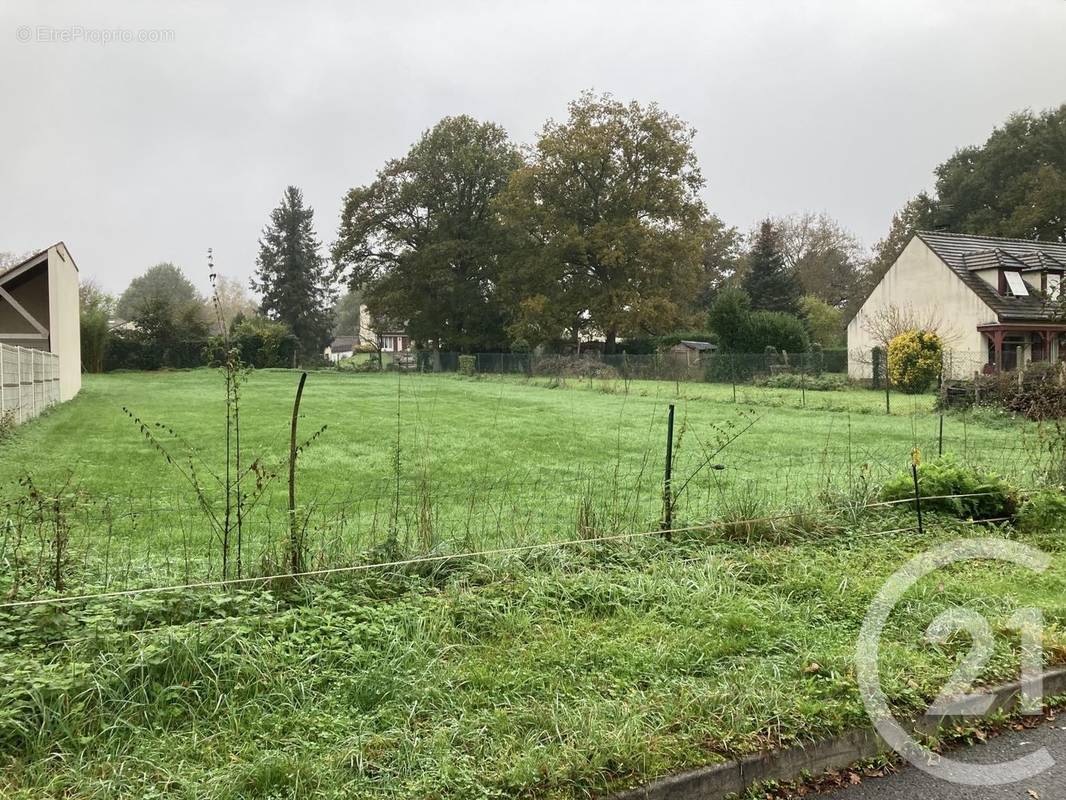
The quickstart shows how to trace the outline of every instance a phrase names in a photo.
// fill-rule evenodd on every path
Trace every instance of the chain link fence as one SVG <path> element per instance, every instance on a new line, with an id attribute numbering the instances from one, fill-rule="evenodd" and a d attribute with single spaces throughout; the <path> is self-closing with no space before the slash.
<path id="1" fill-rule="evenodd" d="M 58 355 L 37 349 L 0 344 L 0 418 L 9 418 L 18 424 L 34 418 L 60 400 L 59 367 Z"/>
<path id="2" fill-rule="evenodd" d="M 374 358 L 363 362 L 364 368 L 397 371 L 458 373 L 560 378 L 679 381 L 818 390 L 840 389 L 850 385 L 883 390 L 889 382 L 885 352 L 876 348 L 868 351 L 836 349 L 797 353 L 769 350 L 762 353 L 728 353 L 679 347 L 669 351 L 651 354 L 604 354 L 597 352 L 570 355 L 531 353 L 475 353 L 467 356 L 454 352 L 413 351 L 381 354 L 380 367 Z M 971 380 L 985 370 L 988 360 L 986 352 L 947 351 L 943 357 L 944 380 Z"/>

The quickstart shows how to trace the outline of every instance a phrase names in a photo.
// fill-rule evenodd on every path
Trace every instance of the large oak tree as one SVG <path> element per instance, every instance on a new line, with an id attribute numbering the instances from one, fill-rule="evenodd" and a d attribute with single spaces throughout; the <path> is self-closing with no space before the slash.
<path id="1" fill-rule="evenodd" d="M 405 156 L 388 162 L 371 185 L 350 189 L 345 199 L 333 257 L 339 273 L 353 290 L 358 290 L 373 317 L 403 326 L 417 344 L 452 350 L 498 349 L 505 344 L 504 313 L 498 291 L 502 255 L 509 249 L 508 237 L 491 205 L 522 159 L 501 126 L 460 116 L 445 118 L 420 138 Z"/>
<path id="2" fill-rule="evenodd" d="M 522 243 L 505 278 L 511 317 L 511 332 L 531 344 L 566 333 L 577 339 L 583 329 L 604 335 L 606 352 L 613 352 L 617 337 L 664 333 L 690 321 L 689 314 L 701 288 L 705 209 L 698 194 L 704 183 L 692 147 L 693 129 L 654 104 L 622 103 L 608 95 L 584 94 L 570 105 L 566 122 L 547 122 L 526 165 L 515 172 L 498 205 L 506 221 L 517 230 Z"/>

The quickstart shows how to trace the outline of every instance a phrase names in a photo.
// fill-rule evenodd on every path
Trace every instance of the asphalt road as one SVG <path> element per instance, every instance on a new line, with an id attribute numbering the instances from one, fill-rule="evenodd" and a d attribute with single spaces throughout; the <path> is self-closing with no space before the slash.
<path id="1" fill-rule="evenodd" d="M 928 800 L 1003 800 L 1007 798 L 1022 800 L 1066 800 L 1066 714 L 1037 728 L 1003 734 L 971 748 L 956 750 L 950 753 L 952 758 L 970 763 L 994 763 L 1012 760 L 1043 747 L 1047 748 L 1057 763 L 1047 771 L 1035 777 L 1016 784 L 996 787 L 972 787 L 950 784 L 911 767 L 885 777 L 865 779 L 863 783 L 823 795 L 828 800 Z"/>

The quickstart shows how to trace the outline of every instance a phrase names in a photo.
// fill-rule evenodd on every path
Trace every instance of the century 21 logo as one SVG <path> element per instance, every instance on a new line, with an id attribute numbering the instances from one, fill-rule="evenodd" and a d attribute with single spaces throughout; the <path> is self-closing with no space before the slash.
<path id="1" fill-rule="evenodd" d="M 920 554 L 889 578 L 868 609 L 858 640 L 856 659 L 858 685 L 866 710 L 883 740 L 916 767 L 943 780 L 971 786 L 1003 785 L 1025 780 L 1050 768 L 1055 762 L 1046 747 L 1008 762 L 993 764 L 962 763 L 936 754 L 916 741 L 892 715 L 880 684 L 878 657 L 881 634 L 889 615 L 911 587 L 924 577 L 951 564 L 976 560 L 992 560 L 1013 564 L 1041 573 L 1050 565 L 1049 555 L 1020 543 L 996 539 L 957 540 Z M 926 629 L 927 640 L 944 644 L 953 633 L 963 631 L 972 637 L 972 647 L 929 710 L 933 715 L 979 715 L 988 711 L 993 701 L 992 695 L 968 693 L 993 652 L 993 634 L 987 620 L 975 611 L 955 607 L 938 616 Z M 1042 713 L 1043 619 L 1040 609 L 1020 609 L 1010 620 L 1010 626 L 1019 631 L 1021 644 L 1021 713 L 1038 714 Z"/>

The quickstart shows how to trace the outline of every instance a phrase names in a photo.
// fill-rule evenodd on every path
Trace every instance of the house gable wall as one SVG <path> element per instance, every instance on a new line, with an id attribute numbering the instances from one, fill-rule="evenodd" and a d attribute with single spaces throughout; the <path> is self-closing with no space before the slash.
<path id="1" fill-rule="evenodd" d="M 49 273 L 48 290 L 51 321 L 49 328 L 50 338 L 50 350 L 59 355 L 60 388 L 62 401 L 71 400 L 81 389 L 80 305 L 79 294 L 79 275 L 72 258 L 61 242 L 48 250 L 48 269 Z"/>
<path id="2" fill-rule="evenodd" d="M 893 306 L 913 311 L 919 318 L 934 317 L 942 323 L 947 348 L 959 354 L 973 354 L 971 361 L 961 357 L 956 360 L 960 373 L 968 374 L 982 363 L 987 347 L 984 337 L 977 329 L 978 325 L 997 321 L 996 315 L 920 238 L 914 236 L 848 325 L 849 377 L 866 380 L 872 377 L 869 353 L 878 344 L 866 329 L 870 321 L 882 310 Z"/>

